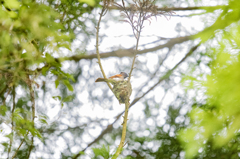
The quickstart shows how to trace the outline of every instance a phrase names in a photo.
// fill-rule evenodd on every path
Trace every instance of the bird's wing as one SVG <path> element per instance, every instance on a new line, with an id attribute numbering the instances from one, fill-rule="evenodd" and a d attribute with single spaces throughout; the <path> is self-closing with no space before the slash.
<path id="1" fill-rule="evenodd" d="M 119 78 L 119 79 L 123 77 L 122 76 L 121 74 L 119 74 L 109 77 L 110 79 Z"/>

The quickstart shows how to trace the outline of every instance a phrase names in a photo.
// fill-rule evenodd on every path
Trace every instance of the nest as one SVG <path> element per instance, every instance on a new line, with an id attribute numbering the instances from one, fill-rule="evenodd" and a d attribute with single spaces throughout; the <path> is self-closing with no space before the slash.
<path id="1" fill-rule="evenodd" d="M 122 102 L 123 103 L 129 102 L 132 91 L 132 87 L 130 82 L 123 80 L 125 81 L 117 81 L 112 83 L 113 85 L 113 92 L 116 97 L 121 105 Z"/>

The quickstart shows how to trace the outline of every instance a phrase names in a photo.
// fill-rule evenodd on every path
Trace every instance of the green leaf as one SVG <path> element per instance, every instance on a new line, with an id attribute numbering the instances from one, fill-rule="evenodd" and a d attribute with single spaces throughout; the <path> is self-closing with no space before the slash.
<path id="1" fill-rule="evenodd" d="M 59 84 L 59 79 L 55 80 L 55 87 L 57 88 Z"/>
<path id="2" fill-rule="evenodd" d="M 35 133 L 38 138 L 41 139 L 42 139 L 42 135 L 41 134 L 37 129 L 35 129 Z"/>
<path id="3" fill-rule="evenodd" d="M 68 102 L 73 100 L 74 98 L 74 96 L 72 95 L 70 95 L 66 97 L 63 99 L 63 102 Z"/>
<path id="4" fill-rule="evenodd" d="M 63 44 L 59 44 L 58 47 L 63 47 L 69 50 L 70 51 L 72 51 L 69 44 L 67 43 L 61 43 Z"/>
<path id="5" fill-rule="evenodd" d="M 1 105 L 0 108 L 0 114 L 1 116 L 5 116 L 8 109 L 7 108 L 5 105 Z"/>
<path id="6" fill-rule="evenodd" d="M 59 74 L 61 73 L 56 70 L 51 70 L 51 73 L 55 75 L 61 75 Z"/>
<path id="7" fill-rule="evenodd" d="M 47 125 L 48 125 L 47 118 L 48 120 L 47 116 L 43 115 L 39 115 L 39 117 L 38 115 L 40 123 Z"/>
<path id="8" fill-rule="evenodd" d="M 105 145 L 101 145 L 103 146 L 99 148 L 92 148 L 93 151 L 96 157 L 99 156 L 101 156 L 105 159 L 109 159 L 111 157 L 110 152 L 109 145 L 106 149 Z"/>
<path id="9" fill-rule="evenodd" d="M 45 54 L 47 62 L 50 63 L 55 62 L 54 56 L 53 58 L 49 53 L 47 53 Z"/>
<path id="10" fill-rule="evenodd" d="M 66 73 L 67 78 L 71 79 L 74 83 L 75 81 L 75 80 L 73 76 L 73 75 L 67 73 L 67 75 Z"/>
<path id="11" fill-rule="evenodd" d="M 68 88 L 69 91 L 73 91 L 74 90 L 73 87 L 68 80 L 63 80 L 64 85 Z"/>
<path id="12" fill-rule="evenodd" d="M 53 96 L 52 98 L 56 100 L 59 99 L 57 100 L 61 101 L 61 96 Z"/>
<path id="13" fill-rule="evenodd" d="M 46 75 L 46 73 L 49 69 L 49 67 L 43 67 L 42 69 L 42 73 L 45 77 Z"/>

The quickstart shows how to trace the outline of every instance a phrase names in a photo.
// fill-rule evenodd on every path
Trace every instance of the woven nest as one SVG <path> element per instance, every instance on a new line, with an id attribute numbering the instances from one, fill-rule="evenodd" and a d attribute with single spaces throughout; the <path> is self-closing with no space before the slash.
<path id="1" fill-rule="evenodd" d="M 132 87 L 130 82 L 126 81 L 117 81 L 112 83 L 113 85 L 113 92 L 118 100 L 120 104 L 121 103 L 124 103 L 129 102 L 129 99 L 132 92 Z"/>

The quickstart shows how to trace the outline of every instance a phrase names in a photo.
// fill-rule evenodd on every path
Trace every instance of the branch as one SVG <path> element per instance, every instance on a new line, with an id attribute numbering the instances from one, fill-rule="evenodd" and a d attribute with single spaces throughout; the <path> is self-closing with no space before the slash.
<path id="1" fill-rule="evenodd" d="M 125 112 L 124 117 L 123 115 L 124 120 L 122 124 L 123 125 L 122 134 L 121 140 L 116 152 L 113 156 L 112 159 L 117 159 L 117 158 L 122 151 L 123 147 L 125 146 L 125 142 L 127 127 L 128 114 L 129 106 L 130 104 L 128 99 L 125 103 Z"/>
<path id="2" fill-rule="evenodd" d="M 97 24 L 96 31 L 96 54 L 95 54 L 97 57 L 99 66 L 101 71 L 104 78 L 107 78 L 105 74 L 104 70 L 102 66 L 101 61 L 99 50 L 99 34 L 100 24 L 102 17 L 106 14 L 107 10 L 108 2 L 106 1 L 104 1 L 104 3 L 101 13 L 99 14 L 100 16 Z M 107 127 L 109 128 L 105 129 L 105 132 L 102 132 L 102 136 L 101 135 L 91 143 L 90 142 L 89 146 L 101 139 L 104 134 L 108 132 L 109 131 L 108 129 L 111 129 L 112 131 L 112 125 L 110 126 Z M 108 86 L 111 90 L 113 93 L 113 89 L 112 87 L 107 80 L 107 84 Z M 81 152 L 80 152 L 75 156 L 72 158 L 75 159 L 81 155 Z M 82 150 L 84 151 L 87 149 Z"/>
<path id="3" fill-rule="evenodd" d="M 198 6 L 192 7 L 188 7 L 184 8 L 180 7 L 164 8 L 159 8 L 156 10 L 161 11 L 182 11 L 197 10 L 203 10 L 212 11 L 223 8 L 224 7 L 226 7 L 226 5 L 219 5 L 215 6 L 200 6 L 196 7 Z"/>
<path id="4" fill-rule="evenodd" d="M 176 44 L 177 44 L 190 40 L 194 35 L 192 36 L 187 36 L 174 38 L 169 40 L 166 44 L 160 45 L 157 46 L 149 49 L 145 49 L 137 52 L 137 55 L 144 54 L 150 52 L 156 51 L 163 48 L 168 47 L 168 48 L 172 47 Z M 131 49 L 122 49 L 124 50 L 119 50 L 103 53 L 100 54 L 102 60 L 104 58 L 115 57 L 133 57 L 134 55 L 135 50 Z M 79 61 L 83 59 L 91 60 L 97 58 L 97 54 L 93 54 L 89 55 L 76 55 L 69 57 L 57 58 L 54 60 L 59 61 L 63 61 L 70 60 L 78 62 Z"/>
<path id="5" fill-rule="evenodd" d="M 8 89 L 9 89 L 5 98 L 4 98 L 2 103 L 4 104 L 2 105 L 6 105 L 6 100 L 11 91 L 11 88 L 8 87 Z M 4 95 L 4 94 L 3 93 L 3 95 Z"/>
<path id="6" fill-rule="evenodd" d="M 107 4 L 105 0 L 104 5 L 100 14 L 99 14 L 100 16 L 97 24 L 96 31 L 96 47 L 95 45 L 96 49 L 96 52 L 99 66 L 101 71 L 104 78 L 107 78 L 105 74 L 104 70 L 102 66 L 99 52 L 99 35 L 100 23 L 102 18 L 105 14 L 107 11 Z M 112 87 L 108 81 L 106 82 L 108 86 L 111 90 L 113 93 L 113 91 Z"/>
<path id="7" fill-rule="evenodd" d="M 71 159 L 77 159 L 82 153 L 80 152 L 83 152 L 89 147 L 93 144 L 97 142 L 106 134 L 112 131 L 113 127 L 113 124 L 116 122 L 112 122 L 114 123 L 108 125 L 106 129 L 102 131 L 102 132 L 95 140 L 88 144 L 86 148 L 81 151 L 75 156 Z"/>
<path id="8" fill-rule="evenodd" d="M 184 7 L 186 8 L 179 7 L 165 8 L 167 7 L 161 8 L 157 8 L 158 11 L 182 11 L 197 10 L 203 10 L 212 11 L 223 8 L 224 7 L 226 7 L 226 5 L 218 5 L 216 6 L 200 6 L 196 7 L 198 6 L 192 7 Z M 121 9 L 114 6 L 112 6 L 108 8 L 110 9 L 108 10 L 112 10 Z M 130 10 L 130 8 L 128 7 L 125 8 L 128 10 Z"/>
<path id="9" fill-rule="evenodd" d="M 35 128 L 34 120 L 35 118 L 35 102 L 34 91 L 32 86 L 32 82 L 29 76 L 28 77 L 28 83 L 30 91 L 30 95 L 32 106 L 32 118 L 33 128 Z M 28 158 L 30 157 L 31 152 L 33 148 L 34 141 L 34 137 L 32 133 L 31 141 L 31 145 L 29 149 Z"/>
<path id="10" fill-rule="evenodd" d="M 9 157 L 10 154 L 13 141 L 13 135 L 14 131 L 13 133 L 14 125 L 14 120 L 13 122 L 14 118 L 14 112 L 16 103 L 15 102 L 15 98 L 16 94 L 15 90 L 15 86 L 14 84 L 12 92 L 13 100 L 12 115 L 12 119 L 10 120 L 12 120 L 11 124 L 12 126 L 11 130 L 10 143 L 8 151 L 8 159 L 10 156 Z"/>
<path id="11" fill-rule="evenodd" d="M 155 70 L 155 71 L 151 76 L 148 81 L 151 81 L 156 75 L 160 69 L 160 68 L 169 55 L 169 53 L 166 54 L 166 55 L 162 60 L 157 67 L 158 69 Z M 142 90 L 147 84 L 148 86 L 148 83 L 143 84 L 142 86 L 140 86 L 138 90 Z M 139 95 L 141 91 L 138 91 L 136 95 L 137 97 Z M 172 48 L 169 48 L 169 52 L 170 52 Z"/>
<path id="12" fill-rule="evenodd" d="M 12 157 L 12 159 L 14 159 L 17 154 L 17 153 L 25 140 L 23 138 L 19 146 L 16 151 Z M 27 132 L 27 134 L 28 134 L 28 133 Z"/>

